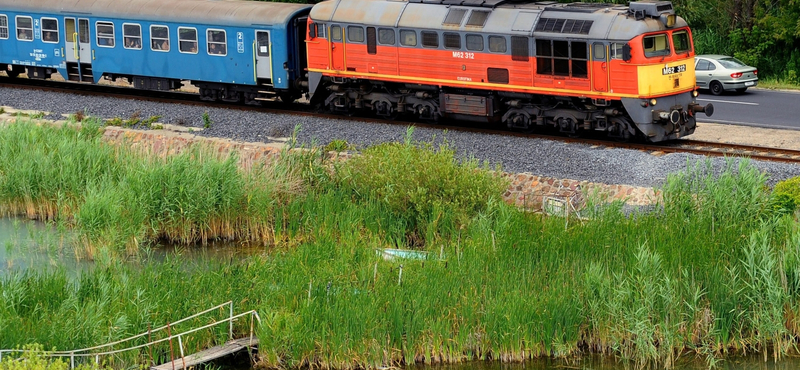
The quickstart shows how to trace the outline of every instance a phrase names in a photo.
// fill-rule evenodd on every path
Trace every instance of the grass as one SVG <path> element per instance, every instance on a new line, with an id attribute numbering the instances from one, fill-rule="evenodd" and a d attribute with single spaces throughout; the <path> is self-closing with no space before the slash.
<path id="1" fill-rule="evenodd" d="M 732 353 L 755 352 L 777 360 L 792 351 L 800 330 L 800 234 L 793 214 L 776 210 L 762 174 L 745 161 L 733 161 L 719 174 L 703 163 L 690 163 L 688 171 L 669 176 L 662 189 L 665 201 L 650 212 L 624 213 L 619 203 L 590 208 L 590 219 L 579 221 L 524 212 L 499 200 L 503 181 L 474 161 L 458 161 L 446 146 L 435 147 L 411 141 L 374 147 L 331 171 L 316 154 L 284 155 L 269 172 L 237 170 L 235 157 L 215 158 L 196 150 L 166 159 L 145 159 L 101 144 L 92 129 L 54 131 L 20 124 L 0 130 L 0 165 L 12 158 L 17 165 L 0 167 L 0 187 L 7 209 L 52 211 L 52 218 L 66 217 L 68 210 L 84 238 L 106 240 L 98 245 L 128 245 L 131 238 L 167 238 L 183 244 L 216 238 L 259 241 L 267 253 L 236 260 L 148 261 L 146 255 L 132 265 L 104 257 L 95 268 L 72 280 L 60 269 L 42 273 L 14 272 L 0 281 L 0 349 L 41 342 L 46 348 L 80 348 L 122 338 L 232 299 L 238 309 L 257 309 L 263 320 L 258 329 L 262 365 L 269 367 L 357 368 L 486 360 L 513 362 L 540 357 L 572 358 L 590 353 L 615 356 L 634 366 L 670 367 L 686 356 L 700 356 L 713 365 Z M 390 247 L 414 248 L 429 252 L 426 260 L 383 260 L 375 250 Z M 187 347 L 192 351 L 226 340 L 224 329 L 187 337 Z M 150 361 L 148 352 L 110 359 L 115 368 Z M 26 156 L 12 156 L 15 144 L 36 149 Z M 17 173 L 15 168 L 32 168 L 26 158 L 50 165 Z M 169 347 L 158 347 L 153 357 L 168 359 Z M 87 175 L 78 177 L 52 169 L 63 167 Z M 235 331 L 245 334 L 249 325 L 240 321 Z"/>

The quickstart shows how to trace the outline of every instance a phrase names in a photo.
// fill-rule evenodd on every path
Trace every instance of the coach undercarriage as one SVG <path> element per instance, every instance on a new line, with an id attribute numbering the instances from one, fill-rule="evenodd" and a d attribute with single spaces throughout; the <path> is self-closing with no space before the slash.
<path id="1" fill-rule="evenodd" d="M 625 114 L 624 109 L 619 101 L 603 100 L 584 98 L 548 96 L 531 94 L 451 88 L 427 85 L 390 83 L 350 79 L 331 79 L 326 86 L 330 93 L 323 103 L 332 112 L 349 114 L 358 111 L 371 110 L 376 116 L 393 119 L 400 115 L 410 116 L 424 121 L 435 122 L 444 118 L 501 124 L 512 130 L 527 132 L 541 128 L 549 128 L 568 135 L 577 135 L 581 132 L 603 132 L 609 137 L 617 139 L 628 139 L 638 134 L 632 122 Z"/>

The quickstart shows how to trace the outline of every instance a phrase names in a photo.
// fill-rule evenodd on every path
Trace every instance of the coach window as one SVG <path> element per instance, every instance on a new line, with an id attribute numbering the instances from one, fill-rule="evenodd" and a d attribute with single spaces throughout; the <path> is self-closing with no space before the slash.
<path id="1" fill-rule="evenodd" d="M 8 39 L 9 35 L 8 30 L 8 20 L 6 15 L 0 15 L 0 39 Z"/>
<path id="2" fill-rule="evenodd" d="M 179 51 L 182 53 L 187 53 L 196 54 L 198 51 L 197 30 L 193 28 L 179 27 L 178 29 L 179 45 Z"/>
<path id="3" fill-rule="evenodd" d="M 379 44 L 386 45 L 395 45 L 396 40 L 395 39 L 395 32 L 393 29 L 383 28 L 378 28 L 378 40 Z"/>
<path id="4" fill-rule="evenodd" d="M 665 56 L 670 55 L 670 48 L 666 33 L 665 35 L 663 32 L 662 34 L 650 35 L 643 38 L 645 56 L 649 58 L 652 57 Z"/>
<path id="5" fill-rule="evenodd" d="M 466 34 L 466 46 L 467 50 L 472 51 L 484 51 L 484 39 L 482 35 L 472 34 Z"/>
<path id="6" fill-rule="evenodd" d="M 461 38 L 460 34 L 454 33 L 443 33 L 444 45 L 445 49 L 454 49 L 458 50 L 461 49 Z"/>
<path id="7" fill-rule="evenodd" d="M 41 18 L 42 37 L 42 41 L 48 43 L 59 43 L 59 36 L 58 21 L 53 18 Z"/>
<path id="8" fill-rule="evenodd" d="M 209 29 L 207 32 L 207 51 L 209 55 L 214 55 L 223 56 L 227 55 L 227 47 L 226 32 L 223 30 L 216 30 Z"/>
<path id="9" fill-rule="evenodd" d="M 403 46 L 410 46 L 412 47 L 417 45 L 417 38 L 416 31 L 412 30 L 400 30 L 400 41 Z"/>
<path id="10" fill-rule="evenodd" d="M 258 49 L 257 55 L 263 57 L 270 57 L 270 42 L 269 33 L 264 31 L 256 31 L 257 45 L 257 51 Z"/>
<path id="11" fill-rule="evenodd" d="M 421 31 L 422 46 L 428 48 L 438 48 L 439 44 L 438 36 L 437 32 L 431 31 Z"/>
<path id="12" fill-rule="evenodd" d="M 18 40 L 31 41 L 33 40 L 33 35 L 32 18 L 30 17 L 16 16 L 16 26 L 17 38 Z"/>
<path id="13" fill-rule="evenodd" d="M 505 53 L 507 50 L 507 45 L 505 37 L 499 36 L 488 36 L 489 51 L 497 53 Z"/>
<path id="14" fill-rule="evenodd" d="M 348 42 L 363 43 L 365 39 L 364 35 L 364 31 L 363 27 L 359 26 L 348 26 L 347 31 Z"/>
<path id="15" fill-rule="evenodd" d="M 151 50 L 158 51 L 168 52 L 170 50 L 168 26 L 161 26 L 153 25 L 150 26 L 151 46 Z"/>
<path id="16" fill-rule="evenodd" d="M 672 33 L 672 37 L 673 45 L 676 54 L 687 52 L 689 52 L 691 49 L 688 32 L 684 30 Z"/>
<path id="17" fill-rule="evenodd" d="M 96 22 L 97 45 L 103 47 L 115 47 L 114 27 L 113 23 L 109 22 Z"/>
<path id="18" fill-rule="evenodd" d="M 142 50 L 141 26 L 137 24 L 123 24 L 123 34 L 124 48 L 129 49 Z"/>
<path id="19" fill-rule="evenodd" d="M 331 41 L 337 42 L 341 42 L 343 39 L 342 30 L 341 26 L 337 25 L 332 25 L 330 31 L 331 37 Z"/>

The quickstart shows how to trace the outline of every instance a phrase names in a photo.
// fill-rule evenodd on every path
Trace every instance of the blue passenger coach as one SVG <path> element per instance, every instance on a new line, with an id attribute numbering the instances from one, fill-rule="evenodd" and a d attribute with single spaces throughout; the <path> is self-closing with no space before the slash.
<path id="1" fill-rule="evenodd" d="M 203 100 L 243 101 L 250 103 L 276 95 L 292 100 L 300 95 L 302 82 L 305 78 L 306 59 L 304 37 L 307 16 L 311 5 L 246 1 L 178 0 L 0 0 L 0 67 L 12 77 L 26 72 L 30 78 L 46 79 L 56 72 L 69 80 L 98 83 L 102 78 L 113 80 L 124 78 L 140 89 L 165 90 L 179 88 L 186 79 L 198 87 Z"/>

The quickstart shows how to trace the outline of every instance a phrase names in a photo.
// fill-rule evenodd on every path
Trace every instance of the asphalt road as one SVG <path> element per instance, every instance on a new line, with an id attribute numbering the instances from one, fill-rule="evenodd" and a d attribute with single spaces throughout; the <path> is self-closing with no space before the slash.
<path id="1" fill-rule="evenodd" d="M 707 117 L 702 113 L 698 113 L 698 122 L 730 124 L 772 128 L 800 130 L 800 92 L 788 91 L 778 91 L 762 89 L 749 89 L 744 93 L 740 94 L 733 92 L 715 96 L 702 89 L 696 101 L 703 105 L 710 103 L 714 104 L 715 112 L 711 117 Z"/>

